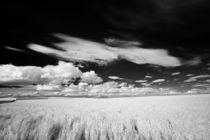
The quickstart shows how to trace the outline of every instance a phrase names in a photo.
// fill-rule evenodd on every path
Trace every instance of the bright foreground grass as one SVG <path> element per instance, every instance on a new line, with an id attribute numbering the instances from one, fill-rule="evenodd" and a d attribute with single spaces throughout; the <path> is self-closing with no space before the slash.
<path id="1" fill-rule="evenodd" d="M 0 105 L 0 139 L 3 140 L 210 140 L 210 95 L 193 95 L 191 96 L 169 96 L 147 97 L 123 98 L 101 99 L 73 98 L 51 98 L 47 100 L 21 100 L 13 103 L 3 104 Z"/>

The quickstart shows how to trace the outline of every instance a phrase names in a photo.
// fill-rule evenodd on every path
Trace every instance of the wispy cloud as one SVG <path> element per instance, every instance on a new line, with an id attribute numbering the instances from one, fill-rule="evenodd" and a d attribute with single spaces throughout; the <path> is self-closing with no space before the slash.
<path id="1" fill-rule="evenodd" d="M 196 57 L 192 59 L 183 63 L 186 65 L 191 66 L 195 66 L 201 63 L 202 62 L 200 57 Z"/>
<path id="2" fill-rule="evenodd" d="M 121 59 L 124 59 L 137 64 L 151 64 L 158 65 L 166 67 L 173 67 L 180 66 L 182 65 L 179 59 L 173 56 L 169 55 L 168 51 L 163 49 L 151 49 L 141 48 L 138 46 L 138 42 L 130 42 L 122 41 L 118 42 L 119 47 L 112 47 L 106 44 L 96 42 L 78 38 L 64 35 L 62 34 L 56 34 L 55 36 L 63 40 L 63 42 L 61 43 L 56 43 L 53 45 L 59 49 L 50 48 L 48 47 L 35 44 L 31 44 L 27 47 L 33 50 L 42 53 L 55 56 L 59 58 L 60 58 L 71 61 L 86 62 L 92 62 L 97 63 L 101 65 L 107 64 L 114 61 Z M 109 39 L 108 44 L 114 44 Z"/>
<path id="3" fill-rule="evenodd" d="M 5 47 L 5 48 L 12 51 L 21 52 L 26 52 L 24 50 L 12 47 L 6 46 Z"/>
<path id="4" fill-rule="evenodd" d="M 191 86 L 194 87 L 206 87 L 210 86 L 209 84 L 204 84 L 198 83 Z"/>
<path id="5" fill-rule="evenodd" d="M 127 47 L 134 46 L 138 46 L 143 44 L 137 41 L 123 40 L 118 39 L 114 38 L 105 38 L 104 40 L 107 45 L 114 46 Z"/>
<path id="6" fill-rule="evenodd" d="M 205 80 L 205 82 L 209 82 L 210 84 L 210 79 L 206 79 L 208 80 Z"/>
<path id="7" fill-rule="evenodd" d="M 195 75 L 193 74 L 188 74 L 185 76 L 189 77 Z"/>
<path id="8" fill-rule="evenodd" d="M 180 75 L 182 73 L 178 72 L 175 72 L 170 74 L 173 76 Z"/>
<path id="9" fill-rule="evenodd" d="M 146 75 L 145 78 L 152 78 L 152 76 L 148 75 Z"/>
<path id="10" fill-rule="evenodd" d="M 165 79 L 157 79 L 153 81 L 151 82 L 153 83 L 160 83 L 165 81 Z"/>
<path id="11" fill-rule="evenodd" d="M 185 80 L 184 82 L 193 82 L 198 80 L 196 79 L 205 78 L 209 78 L 210 76 L 210 75 L 199 75 L 197 76 L 191 77 Z"/>
<path id="12" fill-rule="evenodd" d="M 137 80 L 134 82 L 139 83 L 143 83 L 148 81 L 146 80 Z"/>
<path id="13" fill-rule="evenodd" d="M 114 80 L 119 80 L 123 79 L 123 78 L 116 76 L 108 76 L 109 79 Z"/>

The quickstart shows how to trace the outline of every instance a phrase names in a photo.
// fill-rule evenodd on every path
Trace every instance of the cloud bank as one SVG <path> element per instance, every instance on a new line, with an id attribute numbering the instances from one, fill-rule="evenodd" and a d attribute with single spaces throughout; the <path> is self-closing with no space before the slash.
<path id="1" fill-rule="evenodd" d="M 70 61 L 83 62 L 90 62 L 97 63 L 100 65 L 105 65 L 117 60 L 122 59 L 138 64 L 152 64 L 167 67 L 175 67 L 180 66 L 182 65 L 179 59 L 173 56 L 169 55 L 168 51 L 163 49 L 149 49 L 141 48 L 138 46 L 142 44 L 137 42 L 125 41 L 110 40 L 106 40 L 107 44 L 95 42 L 87 40 L 74 37 L 68 36 L 61 34 L 56 34 L 55 36 L 63 40 L 63 42 L 62 43 L 58 43 L 52 44 L 57 48 L 50 48 L 46 46 L 43 46 L 35 44 L 29 44 L 28 48 L 34 51 L 58 57 L 58 58 L 63 59 Z M 112 45 L 115 43 L 119 47 L 111 47 L 110 44 Z"/>
<path id="2" fill-rule="evenodd" d="M 162 88 L 146 87 L 135 87 L 134 85 L 123 82 L 122 82 L 109 81 L 104 83 L 95 85 L 90 85 L 82 83 L 81 83 L 77 85 L 70 85 L 70 86 L 65 88 L 59 93 L 57 94 L 64 96 L 79 96 L 77 95 L 84 96 L 82 95 L 89 96 L 99 96 L 97 97 L 104 96 L 111 96 L 109 97 L 118 96 L 127 96 L 146 95 L 165 94 L 169 94 L 173 92 L 174 94 L 178 94 L 178 92 L 177 91 L 166 88 Z"/>
<path id="3" fill-rule="evenodd" d="M 42 84 L 51 84 L 56 85 L 67 84 L 72 82 L 77 78 L 81 78 L 82 81 L 88 83 L 98 83 L 102 81 L 102 80 L 94 71 L 86 72 L 81 72 L 78 67 L 75 66 L 71 63 L 64 62 L 59 60 L 58 65 L 48 65 L 44 67 L 30 66 L 15 66 L 11 64 L 4 65 L 0 65 L 0 84 L 11 85 L 21 85 Z"/>

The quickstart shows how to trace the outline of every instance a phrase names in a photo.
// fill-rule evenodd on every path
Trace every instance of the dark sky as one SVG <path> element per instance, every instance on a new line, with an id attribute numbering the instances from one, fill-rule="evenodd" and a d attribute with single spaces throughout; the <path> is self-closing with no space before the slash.
<path id="1" fill-rule="evenodd" d="M 43 66 L 51 64 L 57 64 L 58 58 L 38 52 L 32 50 L 28 48 L 28 44 L 32 43 L 46 46 L 52 48 L 56 48 L 51 44 L 63 41 L 52 35 L 56 33 L 59 33 L 96 42 L 107 44 L 114 48 L 126 48 L 128 51 L 133 45 L 126 45 L 126 42 L 141 42 L 142 45 L 133 44 L 136 47 L 148 49 L 163 49 L 168 51 L 169 55 L 178 58 L 182 64 L 180 66 L 168 67 L 151 64 L 139 64 L 127 59 L 123 59 L 125 56 L 119 55 L 120 59 L 110 64 L 101 66 L 96 63 L 86 62 L 82 64 L 86 66 L 81 70 L 94 70 L 106 81 L 108 76 L 113 75 L 121 77 L 127 82 L 134 83 L 135 80 L 144 79 L 146 75 L 151 75 L 150 81 L 157 79 L 167 79 L 161 85 L 166 87 L 171 86 L 179 88 L 183 85 L 189 87 L 183 81 L 188 79 L 187 74 L 194 74 L 194 76 L 205 75 L 210 74 L 208 67 L 208 63 L 210 63 L 210 44 L 208 36 L 210 32 L 210 2 L 206 0 L 131 0 L 127 1 L 113 0 L 66 1 L 62 0 L 58 1 L 44 1 L 40 2 L 33 0 L 27 2 L 19 1 L 0 2 L 1 14 L 0 12 L 1 23 L 0 27 L 1 31 L 0 56 L 1 54 L 0 64 L 11 64 L 19 66 L 32 65 L 39 66 Z M 120 41 L 109 42 L 103 41 L 107 38 L 114 38 Z M 171 73 L 180 72 L 179 74 L 172 76 Z M 19 49 L 24 51 L 14 50 L 14 48 Z M 200 83 L 206 83 L 201 80 Z"/>

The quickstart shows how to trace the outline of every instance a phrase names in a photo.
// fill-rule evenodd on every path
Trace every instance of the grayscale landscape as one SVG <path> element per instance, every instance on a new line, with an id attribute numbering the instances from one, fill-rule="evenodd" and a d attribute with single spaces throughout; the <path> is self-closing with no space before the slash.
<path id="1" fill-rule="evenodd" d="M 0 0 L 0 31 L 1 35 L 0 42 L 0 140 L 210 140 L 210 29 L 210 0 L 41 0 L 16 1 L 8 0 Z"/>

